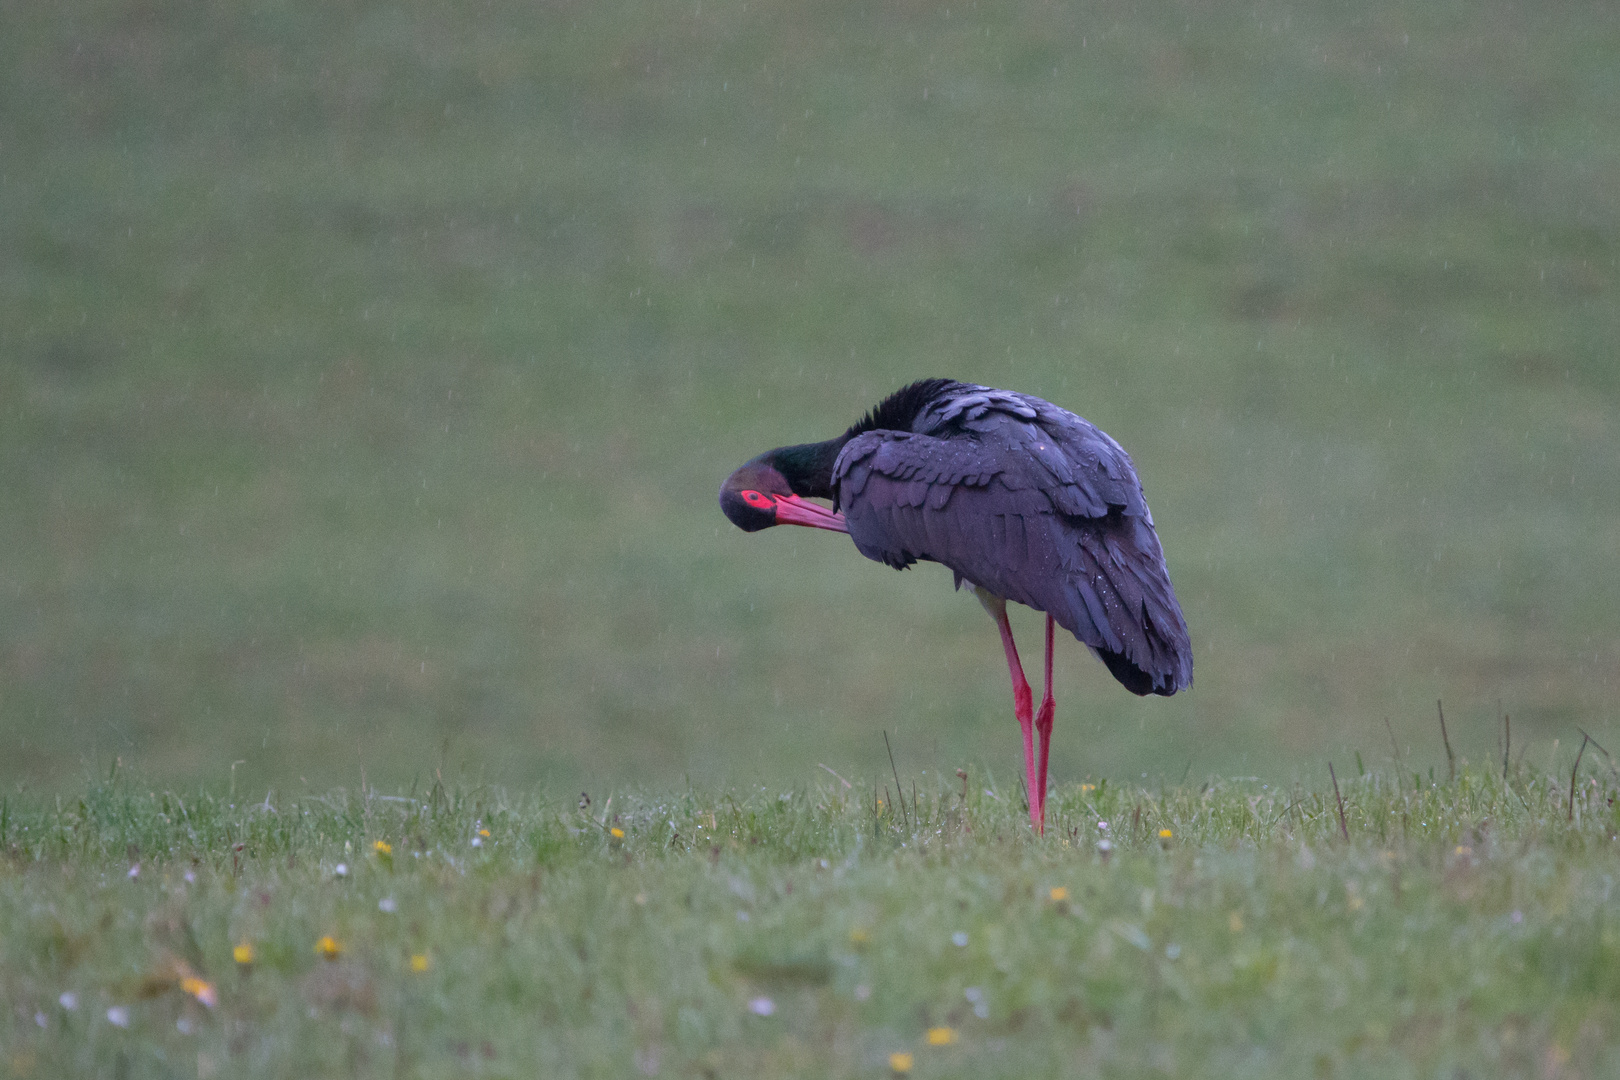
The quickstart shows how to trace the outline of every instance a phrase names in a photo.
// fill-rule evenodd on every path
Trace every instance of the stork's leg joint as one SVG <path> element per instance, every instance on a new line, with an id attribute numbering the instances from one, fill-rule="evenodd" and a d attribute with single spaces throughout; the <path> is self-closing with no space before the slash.
<path id="1" fill-rule="evenodd" d="M 997 624 L 1001 637 L 1013 687 L 1015 711 L 1022 732 L 1031 825 L 1038 833 L 1044 830 L 1044 766 L 1046 735 L 1041 738 L 1042 749 L 1041 768 L 1037 769 L 1035 749 L 1035 723 L 1032 691 L 1024 674 L 1006 613 L 1005 599 L 977 586 L 974 591 Z M 1047 696 L 1050 697 L 1050 662 L 1051 642 L 1049 628 L 1048 645 L 1048 679 Z M 1049 711 L 1043 701 L 1043 710 L 1048 714 L 1046 732 L 1050 729 Z"/>

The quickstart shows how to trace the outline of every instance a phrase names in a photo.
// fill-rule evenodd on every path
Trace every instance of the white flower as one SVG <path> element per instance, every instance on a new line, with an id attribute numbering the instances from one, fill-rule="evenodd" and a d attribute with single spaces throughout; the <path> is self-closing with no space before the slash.
<path id="1" fill-rule="evenodd" d="M 127 1028 L 130 1024 L 130 1017 L 127 1008 L 120 1006 L 113 1006 L 107 1010 L 106 1017 L 108 1022 L 119 1028 Z"/>
<path id="2" fill-rule="evenodd" d="M 748 1005 L 749 1011 L 758 1016 L 765 1017 L 773 1015 L 776 1010 L 776 1006 L 773 1000 L 768 997 L 761 996 L 751 1000 Z"/>

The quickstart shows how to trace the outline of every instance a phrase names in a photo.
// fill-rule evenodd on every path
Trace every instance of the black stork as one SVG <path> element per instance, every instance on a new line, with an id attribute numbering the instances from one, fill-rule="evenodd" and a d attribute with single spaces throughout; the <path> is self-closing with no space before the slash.
<path id="1" fill-rule="evenodd" d="M 1053 719 L 1054 622 L 1095 652 L 1118 681 L 1136 695 L 1171 695 L 1192 685 L 1192 660 L 1188 629 L 1175 596 L 1145 497 L 1129 456 L 1111 437 L 1081 417 L 1034 396 L 942 379 L 928 379 L 903 387 L 836 439 L 773 449 L 742 465 L 720 487 L 720 508 L 744 532 L 789 523 L 847 533 L 864 556 L 901 570 L 921 560 L 938 562 L 953 570 L 957 589 L 967 581 L 997 624 L 1013 686 L 1016 716 L 1022 730 L 1031 824 L 1043 832 L 1048 752 Z M 1005 611 L 1009 598 L 1046 613 L 1044 697 L 1036 712 Z M 810 499 L 831 499 L 830 508 Z"/>

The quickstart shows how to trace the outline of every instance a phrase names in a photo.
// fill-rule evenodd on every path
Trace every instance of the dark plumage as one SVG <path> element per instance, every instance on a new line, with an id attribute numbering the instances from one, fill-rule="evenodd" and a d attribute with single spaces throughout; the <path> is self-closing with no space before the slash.
<path id="1" fill-rule="evenodd" d="M 1042 823 L 1051 703 L 1051 619 L 1095 651 L 1118 681 L 1134 693 L 1168 695 L 1192 685 L 1192 662 L 1188 630 L 1171 585 L 1153 522 L 1130 457 L 1112 438 L 1081 417 L 1030 395 L 936 378 L 915 383 L 890 396 L 841 436 L 826 442 L 783 447 L 755 458 L 732 474 L 721 488 L 721 508 L 748 532 L 785 522 L 847 531 L 863 555 L 901 569 L 923 559 L 943 564 L 975 588 L 1002 630 L 1030 772 L 1032 821 Z M 1029 694 L 1003 612 L 1008 598 L 1049 614 L 1047 693 L 1035 725 L 1042 735 L 1039 773 L 1030 754 Z M 831 498 L 836 513 L 805 500 Z"/>

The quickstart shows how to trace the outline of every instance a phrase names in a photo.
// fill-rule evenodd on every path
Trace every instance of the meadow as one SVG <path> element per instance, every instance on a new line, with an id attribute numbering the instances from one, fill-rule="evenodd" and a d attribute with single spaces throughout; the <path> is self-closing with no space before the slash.
<path id="1" fill-rule="evenodd" d="M 1617 775 L 1595 752 L 1576 778 L 1464 767 L 1453 781 L 1375 772 L 1312 788 L 1215 781 L 1185 788 L 1074 784 L 1052 793 L 1046 837 L 1031 833 L 1015 792 L 987 787 L 983 776 L 897 775 L 910 790 L 846 788 L 837 779 L 790 789 L 594 797 L 589 804 L 437 783 L 398 797 L 360 790 L 258 802 L 100 783 L 61 803 L 0 803 L 0 1066 L 16 1076 L 1102 1077 L 1601 1077 L 1620 1069 L 1620 899 L 1614 892 Z"/>
<path id="2" fill-rule="evenodd" d="M 1620 689 L 1620 11 L 1599 2 L 1127 3 L 716 0 L 518 3 L 79 0 L 0 6 L 0 1073 L 123 1076 L 1600 1076 L 1617 1072 L 1614 772 Z M 835 435 L 898 385 L 935 375 L 1035 392 L 1099 423 L 1135 456 L 1194 640 L 1196 686 L 1170 700 L 1136 701 L 1075 644 L 1059 649 L 1052 828 L 1038 839 L 1023 826 L 1016 727 L 993 626 L 938 566 L 894 574 L 829 534 L 736 532 L 714 505 L 720 479 L 762 449 Z M 1014 613 L 1028 655 L 1041 621 Z M 1458 772 L 1435 726 L 1443 699 Z"/>
<path id="3" fill-rule="evenodd" d="M 1196 688 L 1172 701 L 1136 702 L 1072 642 L 1060 654 L 1056 778 L 1317 775 L 1324 759 L 1434 752 L 1433 701 L 1445 699 L 1460 753 L 1490 758 L 1504 712 L 1539 755 L 1587 730 L 1612 746 L 1620 666 L 1620 364 L 1615 364 L 1620 207 L 1620 21 L 1609 6 L 1510 3 L 1189 5 L 644 3 L 162 4 L 88 0 L 7 7 L 0 42 L 0 552 L 0 783 L 72 794 L 120 760 L 149 784 L 313 791 L 444 775 L 526 789 L 810 782 L 821 763 L 866 780 L 885 772 L 881 731 L 919 767 L 1017 769 L 1017 731 L 992 625 L 937 566 L 894 574 L 830 535 L 739 534 L 714 506 L 719 479 L 763 448 L 832 435 L 904 381 L 940 373 L 1038 393 L 1097 421 L 1136 456 L 1194 638 Z"/>

